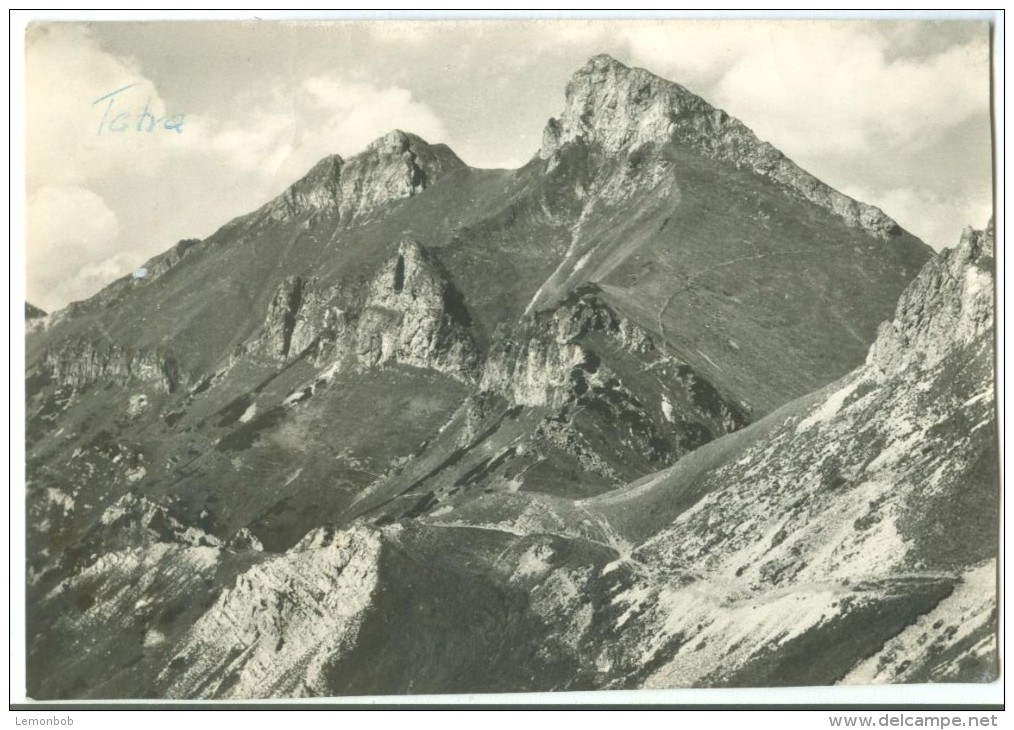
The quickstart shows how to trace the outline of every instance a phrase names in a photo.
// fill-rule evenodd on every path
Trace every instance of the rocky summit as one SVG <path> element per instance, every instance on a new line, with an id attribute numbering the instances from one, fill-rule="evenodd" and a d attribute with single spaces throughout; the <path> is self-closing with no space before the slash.
<path id="1" fill-rule="evenodd" d="M 679 85 L 599 55 L 577 71 L 534 159 L 516 171 L 471 169 L 447 147 L 395 130 L 349 159 L 327 156 L 279 196 L 202 240 L 182 241 L 90 299 L 48 314 L 27 305 L 27 691 L 31 698 L 233 698 L 990 680 L 996 677 L 998 470 L 994 357 L 994 235 L 992 224 L 937 255 L 878 209 L 829 188 L 732 117 Z"/>

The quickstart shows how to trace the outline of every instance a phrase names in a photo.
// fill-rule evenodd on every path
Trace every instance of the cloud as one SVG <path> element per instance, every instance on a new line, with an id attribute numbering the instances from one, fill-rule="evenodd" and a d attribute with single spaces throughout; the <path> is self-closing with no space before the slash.
<path id="1" fill-rule="evenodd" d="M 147 106 L 155 115 L 165 116 L 167 109 L 153 82 L 145 77 L 133 63 L 104 52 L 90 32 L 82 26 L 57 24 L 31 26 L 26 41 L 26 160 L 29 188 L 51 185 L 78 185 L 142 165 L 149 170 L 157 169 L 179 141 L 176 133 L 159 132 L 118 134 L 108 132 L 108 124 L 122 112 L 131 114 L 131 128 L 136 129 L 136 117 Z M 95 101 L 111 92 L 129 86 L 124 91 L 102 101 Z"/>
<path id="2" fill-rule="evenodd" d="M 351 82 L 333 76 L 315 76 L 305 80 L 300 86 L 320 115 L 318 124 L 328 135 L 332 143 L 348 152 L 360 150 L 379 136 L 394 128 L 403 127 L 431 141 L 442 141 L 446 134 L 442 123 L 427 105 L 414 100 L 409 90 L 397 87 L 378 88 L 369 84 Z"/>
<path id="3" fill-rule="evenodd" d="M 304 80 L 297 85 L 277 88 L 266 96 L 269 100 L 261 110 L 238 119 L 222 120 L 198 118 L 193 121 L 188 143 L 195 151 L 210 152 L 237 170 L 256 173 L 266 182 L 276 186 L 292 182 L 323 157 L 337 153 L 347 158 L 359 152 L 371 142 L 395 128 L 411 131 L 432 142 L 443 141 L 447 135 L 443 124 L 430 107 L 414 99 L 409 90 L 395 86 L 380 87 L 329 75 L 316 75 Z"/>
<path id="4" fill-rule="evenodd" d="M 176 109 L 133 59 L 107 52 L 86 25 L 34 24 L 26 34 L 26 161 L 30 224 L 28 230 L 29 295 L 46 308 L 56 308 L 75 298 L 90 296 L 105 284 L 181 238 L 207 235 L 230 217 L 248 211 L 304 174 L 318 159 L 336 152 L 348 157 L 393 128 L 400 127 L 438 142 L 446 137 L 444 126 L 430 107 L 414 98 L 410 91 L 393 85 L 374 85 L 325 74 L 291 78 L 281 85 L 239 87 L 237 100 L 214 111 L 203 108 Z M 140 118 L 146 108 L 157 118 L 184 112 L 182 133 L 150 126 L 151 117 Z M 110 124 L 120 113 L 119 126 L 128 125 L 123 134 L 110 131 Z"/>
<path id="5" fill-rule="evenodd" d="M 736 61 L 767 46 L 767 29 L 764 23 L 702 20 L 673 23 L 642 22 L 626 24 L 616 33 L 616 41 L 624 45 L 631 62 L 687 86 L 697 93 L 705 93 L 723 76 Z"/>
<path id="6" fill-rule="evenodd" d="M 868 153 L 877 147 L 909 145 L 924 148 L 938 142 L 940 133 L 989 108 L 988 59 L 984 45 L 955 47 L 926 59 L 887 61 L 885 40 L 853 29 L 819 26 L 806 33 L 775 33 L 772 42 L 741 56 L 716 85 L 714 100 L 735 115 L 748 120 L 760 136 L 787 141 L 797 154 L 845 154 Z"/>
<path id="7" fill-rule="evenodd" d="M 51 311 L 73 300 L 86 298 L 140 261 L 144 253 L 130 250 L 121 240 L 123 207 L 146 204 L 142 190 L 182 146 L 179 133 L 164 131 L 137 131 L 137 116 L 147 108 L 154 116 L 165 117 L 166 105 L 152 81 L 144 76 L 133 62 L 105 53 L 87 27 L 67 24 L 31 25 L 26 36 L 26 75 L 27 293 L 30 300 Z M 122 113 L 130 115 L 130 132 L 111 132 L 108 125 Z M 117 188 L 134 190 L 134 196 L 106 198 L 96 190 Z M 95 104 L 96 100 L 119 89 L 124 90 Z M 118 118 L 116 126 L 122 126 L 127 118 Z"/>
<path id="8" fill-rule="evenodd" d="M 187 136 L 190 150 L 200 154 L 210 152 L 235 169 L 245 172 L 254 172 L 269 176 L 275 173 L 292 151 L 292 139 L 295 132 L 292 117 L 276 113 L 259 112 L 251 115 L 239 122 L 232 120 L 215 121 L 198 119 L 192 127 L 193 134 Z"/>
<path id="9" fill-rule="evenodd" d="M 95 292 L 92 286 L 104 284 L 123 273 L 123 253 L 118 246 L 119 222 L 116 215 L 99 195 L 84 187 L 51 186 L 38 189 L 29 197 L 27 205 L 27 229 L 31 245 L 28 267 L 27 293 L 30 300 L 46 309 L 53 309 L 70 300 L 82 298 Z"/>
<path id="10" fill-rule="evenodd" d="M 361 151 L 371 142 L 395 128 L 412 132 L 433 143 L 444 141 L 447 135 L 444 125 L 429 106 L 414 99 L 409 90 L 395 86 L 381 87 L 328 75 L 318 75 L 305 79 L 300 85 L 295 105 L 298 112 L 298 122 L 292 142 L 292 149 L 282 169 L 290 176 L 300 175 L 325 155 L 337 153 L 347 158 Z"/>

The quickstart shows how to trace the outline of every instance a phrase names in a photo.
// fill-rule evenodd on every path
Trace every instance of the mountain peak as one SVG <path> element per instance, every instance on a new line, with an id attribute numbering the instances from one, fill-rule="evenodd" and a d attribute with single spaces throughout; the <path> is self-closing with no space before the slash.
<path id="1" fill-rule="evenodd" d="M 559 119 L 550 120 L 544 136 L 542 156 L 547 158 L 559 147 L 578 138 L 598 144 L 611 154 L 647 143 L 662 143 L 673 139 L 681 117 L 711 113 L 715 111 L 710 105 L 678 84 L 663 79 L 642 69 L 628 67 L 605 53 L 590 58 L 572 77 L 566 86 L 566 108 Z"/>
<path id="2" fill-rule="evenodd" d="M 408 156 L 431 168 L 433 172 L 441 173 L 466 165 L 447 145 L 440 143 L 433 144 L 415 134 L 398 129 L 394 129 L 372 141 L 363 151 L 349 159 L 350 163 L 372 157 L 402 158 Z"/>
<path id="3" fill-rule="evenodd" d="M 615 68 L 619 69 L 630 70 L 630 68 L 607 53 L 600 53 L 591 57 L 582 68 L 577 71 L 575 75 L 594 70 L 598 70 L 608 68 Z"/>
<path id="4" fill-rule="evenodd" d="M 417 135 L 394 129 L 371 142 L 362 152 L 346 160 L 337 155 L 325 157 L 277 199 L 268 204 L 266 214 L 272 220 L 292 218 L 305 213 L 327 212 L 338 214 L 340 219 L 347 220 L 367 214 L 386 203 L 418 194 L 449 172 L 465 167 L 465 163 L 446 145 L 429 143 Z"/>
<path id="5" fill-rule="evenodd" d="M 362 154 L 373 152 L 384 154 L 396 154 L 412 147 L 431 147 L 427 141 L 416 135 L 405 132 L 399 129 L 394 129 L 377 138 L 367 146 Z"/>
<path id="6" fill-rule="evenodd" d="M 706 158 L 727 162 L 769 178 L 785 187 L 788 192 L 829 210 L 853 227 L 861 227 L 883 239 L 901 233 L 900 227 L 879 209 L 859 202 L 833 189 L 800 168 L 772 145 L 759 139 L 746 125 L 682 86 L 639 68 L 632 68 L 603 53 L 593 57 L 573 75 L 566 88 L 566 101 L 563 113 L 547 122 L 539 155 L 542 159 L 553 159 L 563 147 L 573 144 L 594 145 L 610 155 L 628 154 L 645 145 L 675 146 Z"/>
<path id="7" fill-rule="evenodd" d="M 628 66 L 605 52 L 591 57 L 584 65 L 575 71 L 571 78 L 571 84 L 578 80 L 591 76 L 594 83 L 610 83 L 619 85 L 656 82 L 661 87 L 672 87 L 677 92 L 693 96 L 686 88 L 673 81 L 665 79 L 645 69 L 635 66 Z M 568 94 L 572 92 L 572 86 L 568 84 Z"/>

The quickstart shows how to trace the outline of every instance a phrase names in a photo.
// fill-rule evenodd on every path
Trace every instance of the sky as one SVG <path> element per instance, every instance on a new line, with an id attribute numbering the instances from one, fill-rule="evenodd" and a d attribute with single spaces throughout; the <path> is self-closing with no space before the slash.
<path id="1" fill-rule="evenodd" d="M 201 238 L 277 195 L 326 154 L 350 156 L 395 127 L 447 145 L 474 167 L 519 168 L 537 152 L 546 121 L 562 111 L 567 80 L 590 56 L 603 52 L 681 84 L 738 118 L 811 173 L 843 192 L 880 208 L 935 249 L 955 245 L 965 225 L 984 226 L 992 211 L 989 27 L 985 22 L 947 21 L 657 20 L 281 22 L 276 21 L 37 23 L 29 25 L 25 35 L 27 256 L 27 299 L 49 312 L 86 297 L 184 238 Z"/>

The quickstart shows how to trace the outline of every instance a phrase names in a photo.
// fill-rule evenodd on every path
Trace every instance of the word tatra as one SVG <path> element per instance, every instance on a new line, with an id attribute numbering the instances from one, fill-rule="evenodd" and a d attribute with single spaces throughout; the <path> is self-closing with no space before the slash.
<path id="1" fill-rule="evenodd" d="M 121 94 L 136 85 L 130 84 L 101 96 L 93 102 L 92 107 L 104 103 L 104 111 L 98 129 L 99 136 L 105 133 L 147 132 L 164 131 L 182 134 L 185 115 L 181 113 L 159 116 L 150 111 L 150 99 L 146 101 L 142 110 L 136 112 L 124 109 L 126 103 Z"/>

